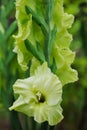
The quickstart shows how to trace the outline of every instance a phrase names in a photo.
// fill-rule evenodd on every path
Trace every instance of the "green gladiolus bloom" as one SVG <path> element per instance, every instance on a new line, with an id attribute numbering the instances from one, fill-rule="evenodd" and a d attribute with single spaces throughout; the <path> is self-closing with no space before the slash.
<path id="1" fill-rule="evenodd" d="M 29 60 L 32 59 L 32 54 L 28 51 L 27 50 L 24 43 L 24 40 L 29 39 L 35 46 L 36 42 L 37 41 L 38 41 L 42 43 L 44 42 L 43 37 L 44 37 L 40 28 L 32 19 L 32 14 L 28 14 L 28 16 L 25 10 L 25 6 L 27 5 L 28 6 L 32 8 L 30 9 L 32 9 L 37 12 L 37 13 L 42 11 L 43 12 L 42 6 L 41 2 L 36 0 L 36 1 L 20 0 L 16 0 L 16 18 L 18 26 L 18 34 L 13 36 L 15 39 L 15 47 L 13 51 L 18 54 L 17 55 L 18 62 L 21 67 L 24 71 L 28 69 L 27 65 Z M 37 8 L 37 5 L 41 5 L 39 6 Z M 43 14 L 42 12 L 41 15 Z"/>
<path id="2" fill-rule="evenodd" d="M 44 63 L 36 69 L 34 75 L 31 76 L 31 77 L 24 79 L 18 79 L 13 86 L 14 92 L 14 93 L 19 95 L 18 99 L 17 99 L 9 109 L 11 110 L 15 109 L 14 110 L 24 113 L 29 116 L 33 116 L 35 121 L 38 121 L 36 122 L 41 123 L 45 121 L 48 121 L 50 125 L 54 125 L 61 121 L 63 117 L 62 114 L 62 109 L 60 105 L 62 98 L 62 85 L 58 77 L 52 73 L 50 69 L 48 67 L 46 62 Z"/>
<path id="3" fill-rule="evenodd" d="M 27 67 L 27 62 L 31 59 L 32 55 L 27 51 L 25 45 L 24 46 L 24 41 L 30 34 L 30 30 L 32 21 L 32 17 L 31 15 L 27 15 L 25 11 L 25 6 L 26 4 L 29 5 L 28 2 L 29 1 L 23 0 L 17 0 L 16 3 L 16 18 L 18 26 L 18 34 L 13 36 L 15 39 L 15 47 L 13 51 L 17 53 L 18 62 L 24 71 L 25 70 L 29 67 Z"/>
<path id="4" fill-rule="evenodd" d="M 72 40 L 72 36 L 68 31 L 69 28 L 71 27 L 74 20 L 74 19 L 73 15 L 65 13 L 64 11 L 63 4 L 63 0 L 59 1 L 61 0 L 55 0 L 54 5 L 55 9 L 54 7 L 54 12 L 53 19 L 51 23 L 51 27 L 52 29 L 54 25 L 56 25 L 57 31 L 55 41 L 55 43 L 52 50 L 51 59 L 51 63 L 53 58 L 54 58 L 56 63 L 57 71 L 56 69 L 56 74 L 57 74 L 59 78 L 62 83 L 62 85 L 64 85 L 68 83 L 76 81 L 78 79 L 77 72 L 71 68 L 71 64 L 73 63 L 75 57 L 75 53 L 71 51 L 69 47 Z"/>

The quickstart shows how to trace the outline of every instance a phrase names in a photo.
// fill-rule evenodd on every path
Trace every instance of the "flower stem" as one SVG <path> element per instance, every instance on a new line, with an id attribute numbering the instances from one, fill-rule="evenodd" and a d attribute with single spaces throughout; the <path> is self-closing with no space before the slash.
<path id="1" fill-rule="evenodd" d="M 49 125 L 48 130 L 54 130 L 55 126 L 50 126 Z"/>
<path id="2" fill-rule="evenodd" d="M 51 34 L 50 36 L 50 0 L 47 0 L 43 3 L 45 4 L 46 16 L 45 20 L 48 26 L 48 32 L 45 36 L 45 56 L 49 66 L 50 62 L 50 59 L 49 52 L 50 38 Z"/>
<path id="3" fill-rule="evenodd" d="M 43 122 L 45 123 L 42 123 L 39 130 L 47 130 L 48 128 L 48 122 Z"/>
<path id="4" fill-rule="evenodd" d="M 33 118 L 34 117 L 30 117 L 29 120 L 29 130 L 36 130 L 36 123 Z M 27 130 L 28 130 L 28 129 L 27 128 Z"/>
<path id="5" fill-rule="evenodd" d="M 21 126 L 21 124 L 19 120 L 18 113 L 15 111 L 11 111 L 10 114 L 10 130 L 23 130 Z"/>
<path id="6" fill-rule="evenodd" d="M 25 123 L 24 121 L 25 125 L 25 130 L 29 130 L 28 121 L 28 117 L 25 115 L 24 119 Z"/>

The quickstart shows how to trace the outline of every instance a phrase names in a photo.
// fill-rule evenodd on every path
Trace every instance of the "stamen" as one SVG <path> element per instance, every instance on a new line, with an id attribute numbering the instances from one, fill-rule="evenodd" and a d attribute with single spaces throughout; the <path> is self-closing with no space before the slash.
<path id="1" fill-rule="evenodd" d="M 42 93 L 38 91 L 36 94 L 38 101 L 38 102 L 43 103 L 45 100 L 45 98 Z"/>

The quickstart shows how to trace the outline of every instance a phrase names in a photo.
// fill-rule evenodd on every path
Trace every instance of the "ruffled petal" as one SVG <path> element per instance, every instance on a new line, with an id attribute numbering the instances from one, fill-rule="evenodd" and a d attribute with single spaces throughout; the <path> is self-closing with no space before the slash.
<path id="1" fill-rule="evenodd" d="M 35 89 L 39 89 L 37 90 L 43 92 L 43 95 L 45 95 L 46 101 L 49 105 L 53 105 L 57 104 L 61 97 L 62 93 L 62 85 L 60 81 L 57 76 L 53 74 L 49 68 L 48 69 L 47 63 L 43 63 L 43 65 L 37 68 L 35 72 L 35 78 L 34 76 L 35 80 L 34 78 Z"/>
<path id="2" fill-rule="evenodd" d="M 57 70 L 57 75 L 58 75 L 60 80 L 62 83 L 62 85 L 66 85 L 65 84 L 74 82 L 78 80 L 78 75 L 77 71 L 73 69 L 69 66 L 68 65 L 64 65 L 62 68 Z"/>
<path id="3" fill-rule="evenodd" d="M 63 118 L 62 111 L 62 109 L 59 104 L 58 105 L 51 107 L 48 106 L 46 109 L 46 111 L 48 119 L 50 125 L 55 125 L 60 122 Z"/>
<path id="4" fill-rule="evenodd" d="M 30 116 L 30 117 L 34 115 L 35 103 L 33 102 L 28 102 L 28 103 L 23 99 L 25 98 L 21 96 L 12 104 L 14 105 L 10 107 L 9 110 L 13 110 L 13 109 L 20 112 L 24 113 L 28 116 Z"/>

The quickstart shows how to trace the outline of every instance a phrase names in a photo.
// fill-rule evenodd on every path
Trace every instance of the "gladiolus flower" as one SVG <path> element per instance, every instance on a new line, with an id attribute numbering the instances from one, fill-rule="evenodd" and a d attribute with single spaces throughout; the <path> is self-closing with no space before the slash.
<path id="1" fill-rule="evenodd" d="M 62 115 L 62 109 L 60 105 L 62 98 L 62 85 L 58 77 L 54 74 L 51 71 L 48 67 L 46 62 L 44 63 L 36 69 L 34 75 L 31 76 L 31 77 L 24 79 L 18 79 L 13 86 L 14 92 L 14 93 L 19 95 L 18 99 L 17 99 L 9 109 L 11 110 L 15 109 L 14 110 L 24 113 L 30 117 L 33 116 L 35 121 L 39 122 L 37 123 L 43 123 L 41 122 L 48 121 L 49 123 L 49 125 L 55 125 L 62 120 L 63 116 Z"/>

